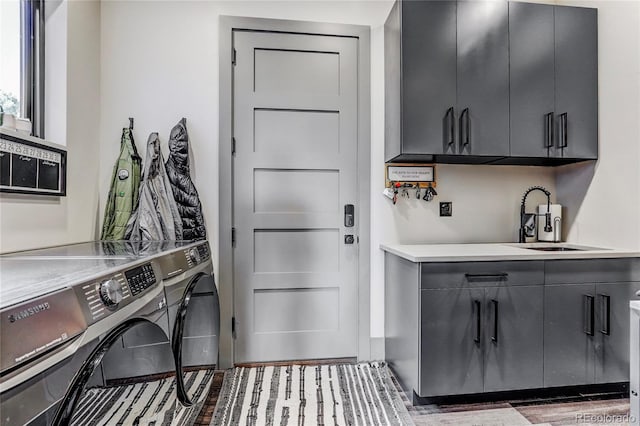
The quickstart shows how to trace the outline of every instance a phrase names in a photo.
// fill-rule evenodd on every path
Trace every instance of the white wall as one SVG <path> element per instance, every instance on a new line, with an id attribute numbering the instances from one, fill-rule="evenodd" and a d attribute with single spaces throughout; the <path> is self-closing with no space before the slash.
<path id="1" fill-rule="evenodd" d="M 96 154 L 98 150 L 99 96 L 99 75 L 100 49 L 99 42 L 100 9 L 98 1 L 85 1 L 57 2 L 47 2 L 46 38 L 46 63 L 46 139 L 67 146 L 68 152 L 67 177 L 67 197 L 57 197 L 5 194 L 0 195 L 0 252 L 4 252 L 90 240 L 95 238 L 97 211 L 97 179 L 100 162 Z"/>
<path id="2" fill-rule="evenodd" d="M 575 6 L 598 7 L 599 93 L 599 161 L 595 164 L 580 164 L 558 168 L 557 183 L 559 194 L 559 202 L 566 206 L 568 240 L 588 245 L 640 249 L 640 1 L 561 1 L 557 3 Z"/>

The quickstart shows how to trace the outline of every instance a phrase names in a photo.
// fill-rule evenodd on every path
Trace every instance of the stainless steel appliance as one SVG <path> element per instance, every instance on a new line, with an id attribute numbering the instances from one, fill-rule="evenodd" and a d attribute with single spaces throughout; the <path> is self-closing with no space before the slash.
<path id="1" fill-rule="evenodd" d="M 207 242 L 202 242 L 180 250 L 165 254 L 158 259 L 158 263 L 163 281 L 168 308 L 171 343 L 177 374 L 177 396 L 182 405 L 189 406 L 192 402 L 192 395 L 187 394 L 183 380 L 187 370 L 214 368 L 218 361 L 218 351 L 220 324 L 220 314 L 218 294 L 214 278 L 209 246 Z"/>
<path id="2" fill-rule="evenodd" d="M 0 256 L 0 312 L 2 316 L 0 340 L 2 351 L 0 385 L 0 407 L 3 425 L 44 424 L 66 424 L 73 415 L 74 408 L 87 384 L 99 384 L 118 375 L 111 374 L 116 361 L 127 366 L 125 371 L 134 376 L 164 371 L 175 371 L 169 343 L 170 330 L 164 289 L 158 264 L 158 256 L 174 251 L 182 252 L 193 244 L 178 242 L 131 243 L 127 242 L 93 242 L 11 254 Z M 142 341 L 150 336 L 139 331 L 154 329 L 153 338 L 163 342 L 141 356 L 122 357 L 146 347 Z M 127 337 L 132 344 L 123 351 L 123 344 Z M 164 366 L 157 359 L 169 360 Z"/>

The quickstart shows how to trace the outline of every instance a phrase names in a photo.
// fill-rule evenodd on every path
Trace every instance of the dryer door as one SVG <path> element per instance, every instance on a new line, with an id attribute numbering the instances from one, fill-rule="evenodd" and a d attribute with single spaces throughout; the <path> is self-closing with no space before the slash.
<path id="1" fill-rule="evenodd" d="M 183 405 L 189 406 L 195 403 L 202 403 L 206 397 L 213 377 L 213 372 L 218 361 L 218 339 L 220 328 L 220 314 L 218 294 L 213 276 L 205 273 L 199 273 L 191 279 L 186 287 L 181 300 L 176 317 L 172 335 L 172 347 L 176 364 L 176 369 L 178 381 L 177 388 L 178 398 Z"/>

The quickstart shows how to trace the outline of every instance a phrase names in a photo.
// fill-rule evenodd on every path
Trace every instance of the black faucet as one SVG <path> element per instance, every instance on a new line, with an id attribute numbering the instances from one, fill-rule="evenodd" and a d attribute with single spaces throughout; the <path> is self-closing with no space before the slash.
<path id="1" fill-rule="evenodd" d="M 539 186 L 533 186 L 526 191 L 523 196 L 520 211 L 520 219 L 519 238 L 519 242 L 522 243 L 526 242 L 526 232 L 525 225 L 531 218 L 536 216 L 536 214 L 525 213 L 525 208 L 526 200 L 530 192 L 537 190 L 543 192 L 547 197 L 547 213 L 545 213 L 545 223 L 544 232 L 551 232 L 553 228 L 552 228 L 551 224 L 550 201 L 550 197 L 551 193 L 543 187 Z"/>

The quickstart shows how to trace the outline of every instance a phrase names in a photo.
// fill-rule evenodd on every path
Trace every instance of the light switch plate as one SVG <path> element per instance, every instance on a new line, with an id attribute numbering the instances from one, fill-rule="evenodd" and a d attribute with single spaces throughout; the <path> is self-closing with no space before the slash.
<path id="1" fill-rule="evenodd" d="M 440 215 L 442 217 L 448 217 L 452 216 L 452 202 L 441 202 L 439 203 Z"/>

